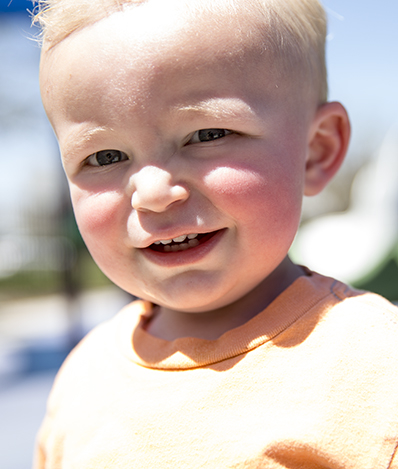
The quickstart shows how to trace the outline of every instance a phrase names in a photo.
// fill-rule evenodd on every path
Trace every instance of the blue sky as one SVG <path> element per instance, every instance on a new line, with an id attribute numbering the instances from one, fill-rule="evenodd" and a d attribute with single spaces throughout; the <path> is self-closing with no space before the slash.
<path id="1" fill-rule="evenodd" d="M 329 38 L 327 46 L 327 55 L 329 75 L 330 98 L 342 101 L 351 115 L 353 130 L 352 152 L 367 152 L 378 146 L 383 135 L 393 122 L 398 120 L 398 0 L 323 0 L 328 13 L 329 19 Z"/>

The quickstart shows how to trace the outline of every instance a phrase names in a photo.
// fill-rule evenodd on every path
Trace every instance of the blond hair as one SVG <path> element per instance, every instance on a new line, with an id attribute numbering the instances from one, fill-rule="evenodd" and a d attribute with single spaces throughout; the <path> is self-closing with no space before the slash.
<path id="1" fill-rule="evenodd" d="M 303 78 L 316 94 L 319 102 L 325 102 L 327 98 L 327 76 L 325 60 L 325 45 L 327 25 L 325 12 L 318 0 L 245 0 L 243 7 L 252 14 L 256 11 L 257 28 L 264 31 L 264 36 L 267 40 L 267 46 L 282 57 L 287 68 Z M 41 39 L 48 49 L 53 47 L 74 32 L 95 23 L 117 11 L 121 11 L 126 7 L 144 3 L 151 0 L 33 0 L 36 5 L 33 14 L 33 22 L 41 27 Z M 193 0 L 189 7 L 200 11 L 201 5 L 198 0 Z M 235 4 L 239 4 L 240 0 L 230 0 L 231 8 Z M 215 2 L 214 9 L 218 8 Z"/>

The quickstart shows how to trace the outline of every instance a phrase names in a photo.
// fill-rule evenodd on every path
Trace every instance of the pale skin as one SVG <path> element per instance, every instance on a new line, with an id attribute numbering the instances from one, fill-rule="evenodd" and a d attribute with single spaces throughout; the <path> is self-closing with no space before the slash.
<path id="1" fill-rule="evenodd" d="M 185 6 L 186 0 L 172 0 L 179 5 L 168 18 L 165 2 L 151 0 L 137 7 L 112 15 L 75 33 L 42 55 L 41 78 L 43 102 L 58 139 L 78 225 L 92 255 L 105 274 L 124 290 L 157 304 L 156 313 L 148 325 L 148 332 L 167 341 L 186 336 L 214 339 L 230 329 L 243 324 L 262 310 L 304 272 L 286 257 L 299 224 L 302 196 L 317 194 L 334 175 L 343 160 L 349 140 L 349 121 L 344 108 L 338 103 L 318 104 L 317 99 L 280 71 L 274 58 L 264 53 L 259 61 L 260 37 L 239 35 L 235 17 L 225 14 L 214 23 L 205 15 L 191 14 Z M 188 244 L 183 250 L 165 251 L 164 245 Z M 239 17 L 239 26 L 250 24 L 247 14 Z M 182 239 L 186 240 L 169 243 L 170 239 Z"/>

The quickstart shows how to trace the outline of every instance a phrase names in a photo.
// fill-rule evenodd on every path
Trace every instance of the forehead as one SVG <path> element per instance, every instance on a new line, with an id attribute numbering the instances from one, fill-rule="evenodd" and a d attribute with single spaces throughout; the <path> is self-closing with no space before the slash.
<path id="1" fill-rule="evenodd" d="M 272 80 L 272 86 L 281 86 L 279 69 L 260 32 L 255 15 L 244 8 L 231 10 L 228 0 L 218 0 L 216 9 L 212 2 L 200 1 L 201 9 L 192 9 L 192 3 L 187 0 L 150 0 L 116 13 L 74 33 L 52 49 L 43 51 L 41 77 L 43 100 L 51 119 L 51 108 L 75 109 L 87 114 L 80 119 L 85 119 L 91 114 L 98 111 L 98 105 L 105 107 L 110 102 L 120 101 L 121 108 L 142 105 L 156 87 L 156 93 L 162 96 L 162 103 L 168 95 L 172 101 L 182 91 L 193 93 L 207 92 L 208 87 L 219 88 L 219 92 L 227 96 L 250 89 L 252 93 L 258 86 L 262 87 L 265 81 L 263 63 L 266 62 L 267 80 Z M 86 93 L 99 97 L 81 109 L 79 102 Z"/>
<path id="2" fill-rule="evenodd" d="M 129 62 L 135 66 L 140 65 L 147 69 L 152 67 L 163 58 L 169 64 L 176 63 L 190 58 L 197 61 L 201 58 L 216 61 L 227 53 L 235 60 L 250 48 L 262 46 L 254 8 L 247 10 L 238 4 L 231 8 L 232 0 L 217 0 L 217 2 L 205 0 L 194 2 L 187 0 L 149 0 L 143 3 L 126 5 L 123 11 L 117 12 L 72 34 L 53 48 L 63 50 L 58 55 L 73 55 L 73 63 L 84 67 L 89 54 L 91 58 L 90 64 L 97 62 L 113 62 L 117 66 L 129 67 Z M 70 69 L 71 64 L 62 59 L 55 65 L 61 70 L 63 64 Z M 43 49 L 43 60 L 52 55 L 53 49 Z"/>

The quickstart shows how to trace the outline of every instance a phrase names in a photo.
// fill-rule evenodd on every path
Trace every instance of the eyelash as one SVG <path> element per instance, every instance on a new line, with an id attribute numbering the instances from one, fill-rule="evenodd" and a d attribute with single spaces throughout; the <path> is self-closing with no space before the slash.
<path id="1" fill-rule="evenodd" d="M 124 161 L 129 159 L 127 155 L 123 152 L 118 150 L 110 149 L 102 150 L 91 155 L 86 159 L 86 164 L 90 166 L 100 167 L 105 166 Z M 97 159 L 101 156 L 105 158 L 102 163 Z"/>
<path id="2" fill-rule="evenodd" d="M 232 131 L 227 129 L 213 128 L 206 129 L 201 129 L 193 133 L 191 137 L 186 144 L 187 145 L 196 143 L 200 143 L 209 142 L 223 138 L 233 133 Z M 205 139 L 202 140 L 200 139 L 201 137 Z"/>
<path id="3" fill-rule="evenodd" d="M 128 160 L 128 156 L 122 151 L 111 149 L 102 150 L 93 154 L 86 158 L 86 164 L 90 166 L 101 167 Z M 234 133 L 228 129 L 212 128 L 208 129 L 201 129 L 193 133 L 185 145 L 189 145 L 198 143 L 211 142 L 215 140 L 221 139 Z M 98 161 L 102 156 L 102 162 Z"/>

